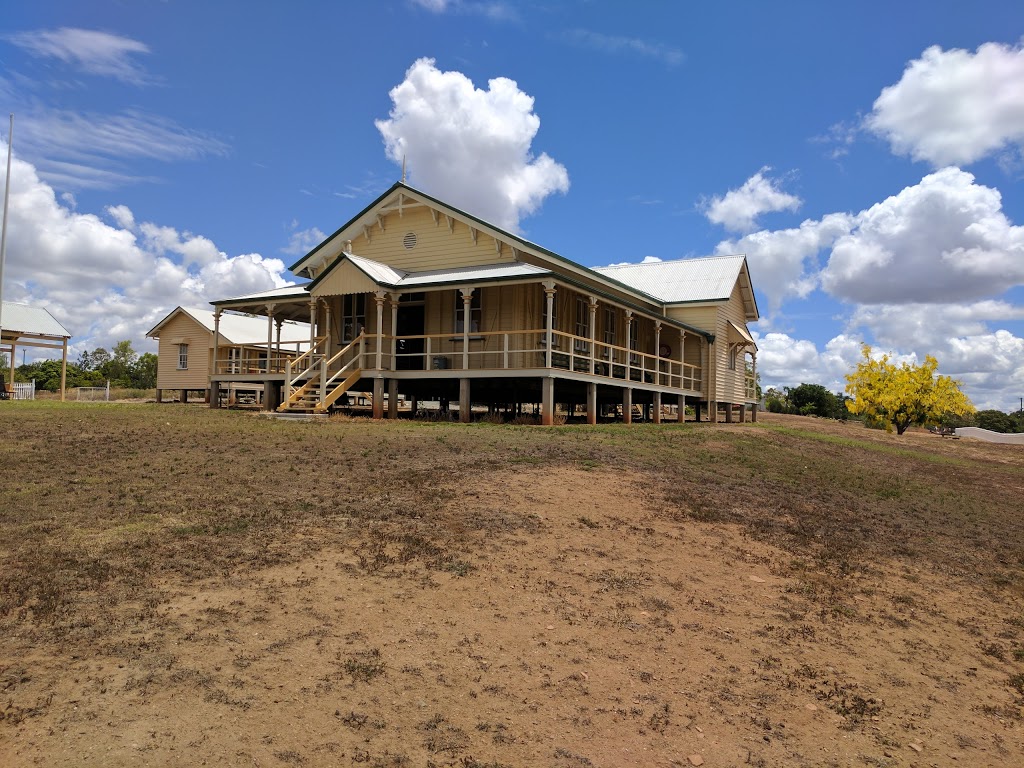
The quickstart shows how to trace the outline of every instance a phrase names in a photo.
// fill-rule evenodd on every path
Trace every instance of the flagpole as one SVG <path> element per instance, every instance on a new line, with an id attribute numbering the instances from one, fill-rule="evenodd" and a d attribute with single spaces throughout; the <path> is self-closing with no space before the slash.
<path id="1" fill-rule="evenodd" d="M 0 336 L 2 336 L 3 284 L 3 278 L 6 250 L 6 241 L 11 172 L 12 145 L 13 133 L 13 113 L 10 113 L 10 126 L 8 138 L 8 149 L 5 190 L 2 223 L 0 230 Z M 11 384 L 13 387 L 15 362 L 13 358 L 13 347 L 10 362 Z"/>

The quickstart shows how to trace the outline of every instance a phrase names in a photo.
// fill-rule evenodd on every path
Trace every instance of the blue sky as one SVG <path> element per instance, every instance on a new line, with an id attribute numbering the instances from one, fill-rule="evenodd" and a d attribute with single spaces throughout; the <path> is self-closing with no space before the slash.
<path id="1" fill-rule="evenodd" d="M 520 3 L 431 0 L 362 3 L 162 2 L 17 3 L 0 22 L 0 106 L 17 115 L 5 299 L 45 304 L 72 332 L 78 350 L 131 338 L 140 350 L 153 347 L 143 333 L 173 307 L 258 290 L 293 279 L 284 268 L 399 178 L 401 154 L 407 156 L 410 183 L 587 265 L 732 252 L 746 252 L 763 319 L 755 325 L 764 384 L 820 383 L 839 390 L 864 341 L 904 359 L 933 354 L 980 407 L 1015 408 L 1024 392 L 1024 11 L 1019 2 L 784 3 Z"/>

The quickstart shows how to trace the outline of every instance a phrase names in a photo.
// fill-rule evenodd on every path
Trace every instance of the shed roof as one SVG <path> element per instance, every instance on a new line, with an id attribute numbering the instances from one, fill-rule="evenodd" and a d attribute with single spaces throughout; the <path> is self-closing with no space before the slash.
<path id="1" fill-rule="evenodd" d="M 0 316 L 0 324 L 6 336 L 13 335 L 17 333 L 66 338 L 70 338 L 71 334 L 44 308 L 18 303 L 3 301 Z"/>

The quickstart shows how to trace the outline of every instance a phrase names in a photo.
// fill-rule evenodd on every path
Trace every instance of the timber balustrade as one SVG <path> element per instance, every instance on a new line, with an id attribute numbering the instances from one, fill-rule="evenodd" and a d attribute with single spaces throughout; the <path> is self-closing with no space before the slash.
<path id="1" fill-rule="evenodd" d="M 300 382 L 308 382 L 325 396 L 335 382 L 343 380 L 356 370 L 375 369 L 379 342 L 381 365 L 384 370 L 463 371 L 552 369 L 592 375 L 617 381 L 642 383 L 698 392 L 701 387 L 701 366 L 554 330 L 549 349 L 545 330 L 517 331 L 471 332 L 466 350 L 466 335 L 453 333 L 393 336 L 364 333 L 329 357 L 325 356 L 327 337 L 318 337 L 311 349 L 301 354 L 256 359 L 218 358 L 216 370 L 220 374 L 260 374 L 268 372 L 283 374 L 286 393 Z M 754 380 L 748 377 L 745 383 L 748 397 L 753 397 Z"/>

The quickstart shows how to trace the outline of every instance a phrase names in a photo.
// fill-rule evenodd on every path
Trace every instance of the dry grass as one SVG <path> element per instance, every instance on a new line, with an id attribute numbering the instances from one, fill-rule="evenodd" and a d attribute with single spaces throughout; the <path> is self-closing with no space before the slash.
<path id="1" fill-rule="evenodd" d="M 297 424 L 193 406 L 35 403 L 0 406 L 0 563 L 0 759 L 10 765 L 61 755 L 32 740 L 34 722 L 51 730 L 76 723 L 60 659 L 76 660 L 76 691 L 141 698 L 169 689 L 230 714 L 264 712 L 263 692 L 290 684 L 272 676 L 270 664 L 303 658 L 319 671 L 291 696 L 336 697 L 332 720 L 340 732 L 311 751 L 286 739 L 288 728 L 264 719 L 265 742 L 234 750 L 294 765 L 358 761 L 373 765 L 618 764 L 601 752 L 601 733 L 622 726 L 667 761 L 675 743 L 713 715 L 734 729 L 725 764 L 780 760 L 766 745 L 787 745 L 789 764 L 830 764 L 779 724 L 792 717 L 780 703 L 802 695 L 837 718 L 835 728 L 866 738 L 860 762 L 896 765 L 920 732 L 878 727 L 894 718 L 922 674 L 932 674 L 939 699 L 970 688 L 981 727 L 947 737 L 974 764 L 999 764 L 1020 752 L 1024 667 L 1022 604 L 1024 450 L 913 434 L 901 438 L 800 417 L 774 417 L 757 425 L 571 426 L 374 422 L 356 418 Z M 719 580 L 737 566 L 754 567 L 779 585 L 773 602 L 737 613 L 737 596 Z M 702 677 L 682 681 L 666 657 L 683 637 L 693 637 L 690 653 L 711 659 Z M 841 653 L 870 655 L 876 642 L 893 646 L 893 665 L 870 673 L 839 670 Z M 555 638 L 511 631 L 516 609 L 552 626 L 580 628 Z M 411 610 L 405 626 L 372 623 L 377 598 L 384 616 Z M 368 612 L 349 622 L 338 596 L 348 591 Z M 707 562 L 679 561 L 675 550 L 700 542 Z M 113 738 L 98 721 L 84 725 L 93 738 Z M 455 701 L 490 715 L 472 722 Z M 906 706 L 901 717 L 937 717 Z M 564 705 L 555 721 L 546 713 L 555 700 Z M 101 675 L 96 665 L 132 671 Z M 972 589 L 972 610 L 957 603 Z"/>

